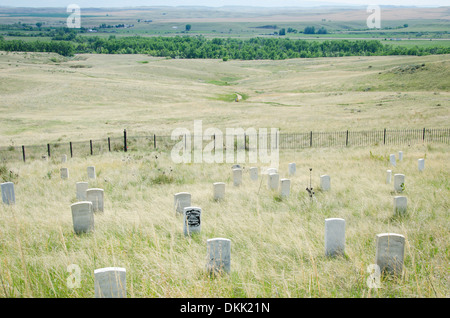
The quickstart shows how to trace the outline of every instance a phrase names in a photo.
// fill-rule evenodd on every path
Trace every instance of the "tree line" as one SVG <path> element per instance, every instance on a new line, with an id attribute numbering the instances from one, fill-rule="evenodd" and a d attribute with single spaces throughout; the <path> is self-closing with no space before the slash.
<path id="1" fill-rule="evenodd" d="M 72 56 L 78 53 L 116 54 L 146 54 L 151 56 L 190 59 L 208 58 L 225 60 L 230 59 L 246 60 L 267 59 L 274 60 L 296 58 L 330 57 L 349 56 L 396 55 L 413 55 L 450 54 L 450 47 L 414 47 L 410 48 L 387 44 L 383 44 L 377 40 L 333 40 L 317 41 L 283 38 L 257 37 L 248 39 L 226 38 L 217 38 L 209 39 L 202 36 L 146 37 L 135 36 L 127 37 L 118 37 L 110 36 L 109 38 L 96 36 L 91 37 L 77 36 L 70 36 L 56 37 L 50 41 L 30 40 L 26 41 L 20 40 L 7 40 L 0 36 L 0 51 L 53 52 L 65 56 Z"/>

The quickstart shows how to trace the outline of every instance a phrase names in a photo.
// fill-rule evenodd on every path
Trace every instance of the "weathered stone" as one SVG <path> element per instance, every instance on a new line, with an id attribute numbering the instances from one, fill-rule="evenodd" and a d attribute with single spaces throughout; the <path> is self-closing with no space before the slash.
<path id="1" fill-rule="evenodd" d="M 418 169 L 419 171 L 423 171 L 425 168 L 425 159 L 421 158 L 422 159 L 418 159 Z"/>
<path id="2" fill-rule="evenodd" d="M 238 168 L 232 170 L 233 172 L 233 185 L 236 186 L 240 186 L 242 182 L 242 169 Z"/>
<path id="3" fill-rule="evenodd" d="M 268 185 L 269 189 L 274 190 L 278 190 L 279 186 L 279 174 L 277 173 L 270 173 L 268 176 Z"/>
<path id="4" fill-rule="evenodd" d="M 251 180 L 256 181 L 258 180 L 258 168 L 256 167 L 252 167 L 249 169 L 250 175 Z"/>
<path id="5" fill-rule="evenodd" d="M 406 213 L 407 207 L 407 197 L 403 196 L 395 196 L 394 199 L 394 214 L 402 214 Z"/>
<path id="6" fill-rule="evenodd" d="M 395 154 L 390 154 L 390 164 L 394 166 L 395 168 L 396 164 L 396 159 Z"/>
<path id="7" fill-rule="evenodd" d="M 14 183 L 12 182 L 6 182 L 1 184 L 1 190 L 3 204 L 4 203 L 8 205 L 15 204 L 15 198 Z"/>
<path id="8" fill-rule="evenodd" d="M 394 190 L 397 192 L 401 192 L 404 190 L 405 184 L 405 175 L 403 174 L 394 174 Z"/>
<path id="9" fill-rule="evenodd" d="M 87 170 L 88 178 L 91 179 L 96 179 L 96 175 L 95 168 L 94 166 L 89 166 L 88 168 L 87 166 Z"/>
<path id="10" fill-rule="evenodd" d="M 345 249 L 345 220 L 341 218 L 329 218 L 325 220 L 325 255 L 328 256 L 344 255 Z"/>
<path id="11" fill-rule="evenodd" d="M 185 207 L 183 213 L 183 220 L 184 226 L 183 224 L 184 235 L 187 236 L 191 235 L 193 233 L 199 233 L 201 230 L 201 212 L 202 212 L 201 208 L 197 207 Z"/>
<path id="12" fill-rule="evenodd" d="M 104 190 L 102 189 L 96 188 L 86 189 L 86 200 L 92 202 L 93 212 L 104 212 Z"/>
<path id="13" fill-rule="evenodd" d="M 404 251 L 405 237 L 402 235 L 394 233 L 384 233 L 376 235 L 376 252 L 375 263 L 379 266 L 382 273 L 387 273 L 395 275 L 400 275 L 402 272 L 404 256 Z"/>
<path id="14" fill-rule="evenodd" d="M 391 183 L 392 171 L 393 170 L 387 170 L 386 173 L 386 184 L 390 184 Z"/>
<path id="15" fill-rule="evenodd" d="M 231 240 L 224 238 L 214 238 L 207 240 L 207 255 L 208 259 L 207 264 L 207 269 L 210 274 L 215 274 L 230 273 L 231 263 Z"/>
<path id="16" fill-rule="evenodd" d="M 76 182 L 76 197 L 78 201 L 86 201 L 87 199 L 86 192 L 89 187 L 88 184 L 88 182 Z"/>
<path id="17" fill-rule="evenodd" d="M 77 234 L 90 232 L 94 230 L 94 215 L 92 207 L 92 202 L 88 201 L 82 201 L 72 204 L 71 206 L 73 225 L 75 233 Z"/>
<path id="18" fill-rule="evenodd" d="M 61 179 L 68 179 L 69 177 L 69 172 L 68 168 L 62 168 L 60 169 Z"/>
<path id="19" fill-rule="evenodd" d="M 108 267 L 94 270 L 94 276 L 95 298 L 126 298 L 126 269 L 118 267 Z"/>
<path id="20" fill-rule="evenodd" d="M 220 200 L 224 199 L 225 193 L 225 183 L 221 182 L 217 182 L 213 184 L 214 196 L 214 200 Z"/>
<path id="21" fill-rule="evenodd" d="M 289 179 L 284 178 L 280 180 L 281 189 L 281 193 L 280 193 L 282 197 L 288 197 L 290 193 L 290 188 L 291 180 Z"/>
<path id="22" fill-rule="evenodd" d="M 290 176 L 294 176 L 296 172 L 296 163 L 289 163 L 289 174 Z"/>
<path id="23" fill-rule="evenodd" d="M 183 214 L 184 208 L 190 206 L 191 206 L 191 194 L 186 192 L 179 192 L 181 193 L 176 193 L 174 196 L 174 203 L 175 211 L 178 213 Z"/>
<path id="24" fill-rule="evenodd" d="M 320 186 L 321 190 L 325 191 L 329 191 L 331 187 L 330 175 L 323 175 L 321 176 L 320 177 Z"/>

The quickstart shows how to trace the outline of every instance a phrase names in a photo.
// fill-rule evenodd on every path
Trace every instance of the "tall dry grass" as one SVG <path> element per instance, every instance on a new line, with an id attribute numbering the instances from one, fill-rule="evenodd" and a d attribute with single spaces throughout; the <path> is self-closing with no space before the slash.
<path id="1" fill-rule="evenodd" d="M 160 153 L 157 160 L 153 153 L 130 152 L 71 159 L 65 164 L 71 173 L 68 181 L 59 177 L 60 160 L 19 162 L 7 166 L 18 174 L 15 180 L 16 202 L 14 206 L 0 205 L 0 297 L 94 297 L 94 270 L 102 267 L 117 266 L 127 268 L 127 297 L 448 297 L 449 225 L 450 188 L 449 183 L 448 146 L 432 144 L 407 147 L 386 147 L 310 149 L 280 152 L 280 177 L 287 176 L 289 162 L 297 162 L 297 174 L 292 177 L 290 197 L 281 200 L 276 192 L 268 190 L 264 176 L 255 183 L 244 169 L 243 186 L 233 187 L 230 164 L 173 164 L 168 153 Z M 400 277 L 382 276 L 380 289 L 369 289 L 367 267 L 375 261 L 375 234 L 394 231 L 406 237 L 404 270 Z M 86 169 L 90 164 L 96 167 L 97 179 L 89 182 L 89 186 L 103 188 L 105 192 L 105 213 L 95 215 L 95 232 L 77 236 L 73 231 L 70 204 L 75 202 L 75 181 L 88 181 Z M 206 239 L 222 236 L 231 240 L 231 274 L 212 278 L 206 272 Z M 189 238 L 184 236 L 181 217 L 174 214 L 173 194 L 184 191 L 192 193 L 192 205 L 202 207 L 202 232 Z M 400 150 L 404 151 L 404 158 L 392 171 L 406 174 L 407 215 L 402 217 L 393 215 L 393 184 L 385 184 L 385 171 L 390 168 L 387 156 Z M 324 219 L 330 217 L 344 218 L 346 222 L 346 244 L 344 257 L 329 258 L 324 255 Z M 67 269 L 71 263 L 81 268 L 80 288 L 70 288 L 68 281 L 73 275 Z M 226 198 L 220 202 L 214 201 L 212 183 L 226 182 Z M 320 174 L 330 174 L 332 191 L 324 192 L 319 189 Z M 305 189 L 309 184 L 309 167 L 312 167 L 312 185 L 317 191 L 312 203 Z M 426 157 L 426 168 L 421 174 L 417 168 L 417 158 Z"/>

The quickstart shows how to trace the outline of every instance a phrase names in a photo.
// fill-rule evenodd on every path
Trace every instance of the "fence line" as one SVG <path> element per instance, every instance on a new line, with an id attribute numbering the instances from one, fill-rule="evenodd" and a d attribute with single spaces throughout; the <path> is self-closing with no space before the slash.
<path id="1" fill-rule="evenodd" d="M 292 149 L 335 147 L 369 146 L 384 145 L 400 145 L 426 143 L 439 143 L 450 144 L 450 128 L 436 129 L 412 129 L 361 131 L 318 132 L 290 133 L 279 133 L 274 141 L 275 148 L 280 150 Z M 173 148 L 176 143 L 183 142 L 186 148 L 186 136 L 182 136 L 177 140 L 172 140 L 171 136 L 144 135 L 140 136 L 128 136 L 125 129 L 122 137 L 110 137 L 94 140 L 63 143 L 55 143 L 44 145 L 35 145 L 18 147 L 14 146 L 0 147 L 0 158 L 1 162 L 18 160 L 39 159 L 60 156 L 67 153 L 69 157 L 94 155 L 106 152 L 117 151 L 127 152 L 129 150 L 167 150 Z M 239 146 L 247 149 L 252 145 L 253 139 L 249 136 L 244 135 L 245 145 L 239 144 L 238 138 L 233 142 L 235 148 Z M 271 148 L 271 135 L 267 134 L 267 145 L 256 145 L 260 149 Z M 216 136 L 212 136 L 210 141 L 202 140 L 203 146 L 213 141 L 216 149 Z M 223 135 L 223 149 L 226 148 L 226 140 L 228 136 Z M 191 151 L 194 144 L 191 140 Z"/>

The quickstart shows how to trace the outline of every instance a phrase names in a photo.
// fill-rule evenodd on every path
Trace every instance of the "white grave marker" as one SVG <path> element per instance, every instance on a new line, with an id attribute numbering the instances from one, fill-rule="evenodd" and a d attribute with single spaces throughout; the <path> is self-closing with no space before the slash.
<path id="1" fill-rule="evenodd" d="M 258 180 L 258 168 L 256 167 L 252 167 L 249 169 L 250 175 L 251 180 L 256 181 Z"/>
<path id="2" fill-rule="evenodd" d="M 270 190 L 278 190 L 279 186 L 279 174 L 277 173 L 270 173 L 268 176 L 268 186 Z"/>
<path id="3" fill-rule="evenodd" d="M 284 197 L 288 197 L 290 193 L 290 179 L 286 179 L 284 178 L 280 180 L 281 188 L 281 196 Z"/>
<path id="4" fill-rule="evenodd" d="M 126 269 L 118 267 L 108 267 L 94 270 L 95 288 L 95 298 L 126 298 Z"/>
<path id="5" fill-rule="evenodd" d="M 233 185 L 236 186 L 240 186 L 242 182 L 242 169 L 238 168 L 232 170 L 233 172 Z"/>
<path id="6" fill-rule="evenodd" d="M 345 220 L 341 218 L 326 218 L 325 221 L 325 255 L 328 256 L 344 255 L 345 249 Z"/>
<path id="7" fill-rule="evenodd" d="M 397 192 L 402 192 L 404 188 L 405 179 L 405 175 L 403 174 L 394 174 L 394 190 Z"/>
<path id="8" fill-rule="evenodd" d="M 391 166 L 392 164 L 395 168 L 396 164 L 396 159 L 395 154 L 390 154 L 390 160 Z"/>
<path id="9" fill-rule="evenodd" d="M 402 273 L 404 254 L 405 237 L 403 235 L 392 233 L 383 233 L 376 235 L 376 252 L 375 263 L 379 266 L 382 273 L 385 272 L 396 275 L 398 275 Z"/>
<path id="10" fill-rule="evenodd" d="M 328 175 L 323 175 L 321 176 L 320 177 L 320 186 L 321 190 L 325 191 L 329 191 L 331 187 L 330 176 Z"/>
<path id="11" fill-rule="evenodd" d="M 191 206 L 191 194 L 186 192 L 179 192 L 181 193 L 176 193 L 174 196 L 174 203 L 175 211 L 178 213 L 183 214 L 183 211 L 185 207 L 187 207 Z"/>
<path id="12" fill-rule="evenodd" d="M 61 157 L 61 163 L 66 163 L 67 161 L 67 155 L 65 154 L 64 153 Z"/>
<path id="13" fill-rule="evenodd" d="M 289 163 L 289 176 L 294 176 L 296 172 L 296 163 Z"/>
<path id="14" fill-rule="evenodd" d="M 61 179 L 68 179 L 69 177 L 69 172 L 68 168 L 62 168 L 60 169 Z"/>
<path id="15" fill-rule="evenodd" d="M 76 197 L 78 201 L 86 201 L 87 199 L 86 192 L 89 187 L 88 184 L 88 182 L 76 182 Z"/>
<path id="16" fill-rule="evenodd" d="M 183 213 L 183 219 L 184 223 L 183 227 L 184 233 L 185 236 L 189 236 L 192 233 L 199 233 L 201 230 L 201 208 L 197 207 L 185 207 Z"/>
<path id="17" fill-rule="evenodd" d="M 208 261 L 206 266 L 209 273 L 212 274 L 230 273 L 231 255 L 231 240 L 224 238 L 215 238 L 207 240 L 207 253 Z"/>
<path id="18" fill-rule="evenodd" d="M 386 184 L 390 184 L 391 183 L 392 171 L 393 170 L 387 170 L 386 173 Z"/>
<path id="19" fill-rule="evenodd" d="M 96 175 L 95 168 L 94 166 L 89 166 L 88 168 L 87 166 L 87 171 L 88 179 L 96 179 Z"/>
<path id="20" fill-rule="evenodd" d="M 3 204 L 4 203 L 8 205 L 15 204 L 15 197 L 14 184 L 11 182 L 6 182 L 1 184 L 1 192 Z"/>
<path id="21" fill-rule="evenodd" d="M 403 196 L 394 196 L 394 214 L 402 214 L 406 213 L 407 207 L 407 197 Z"/>
<path id="22" fill-rule="evenodd" d="M 71 205 L 72 217 L 74 230 L 76 234 L 82 233 L 86 233 L 90 232 L 94 230 L 94 217 L 92 205 L 92 202 L 88 201 L 81 201 Z"/>
<path id="23" fill-rule="evenodd" d="M 96 188 L 86 189 L 86 200 L 92 202 L 93 212 L 103 212 L 104 210 L 104 190 L 102 189 Z"/>
<path id="24" fill-rule="evenodd" d="M 213 184 L 214 196 L 214 200 L 220 200 L 224 199 L 225 193 L 225 183 L 221 182 L 217 182 Z"/>
<path id="25" fill-rule="evenodd" d="M 418 169 L 419 171 L 423 171 L 425 168 L 425 159 L 421 158 L 422 159 L 418 159 Z"/>
<path id="26" fill-rule="evenodd" d="M 398 153 L 398 160 L 401 161 L 403 160 L 403 153 L 404 152 L 400 151 Z"/>

